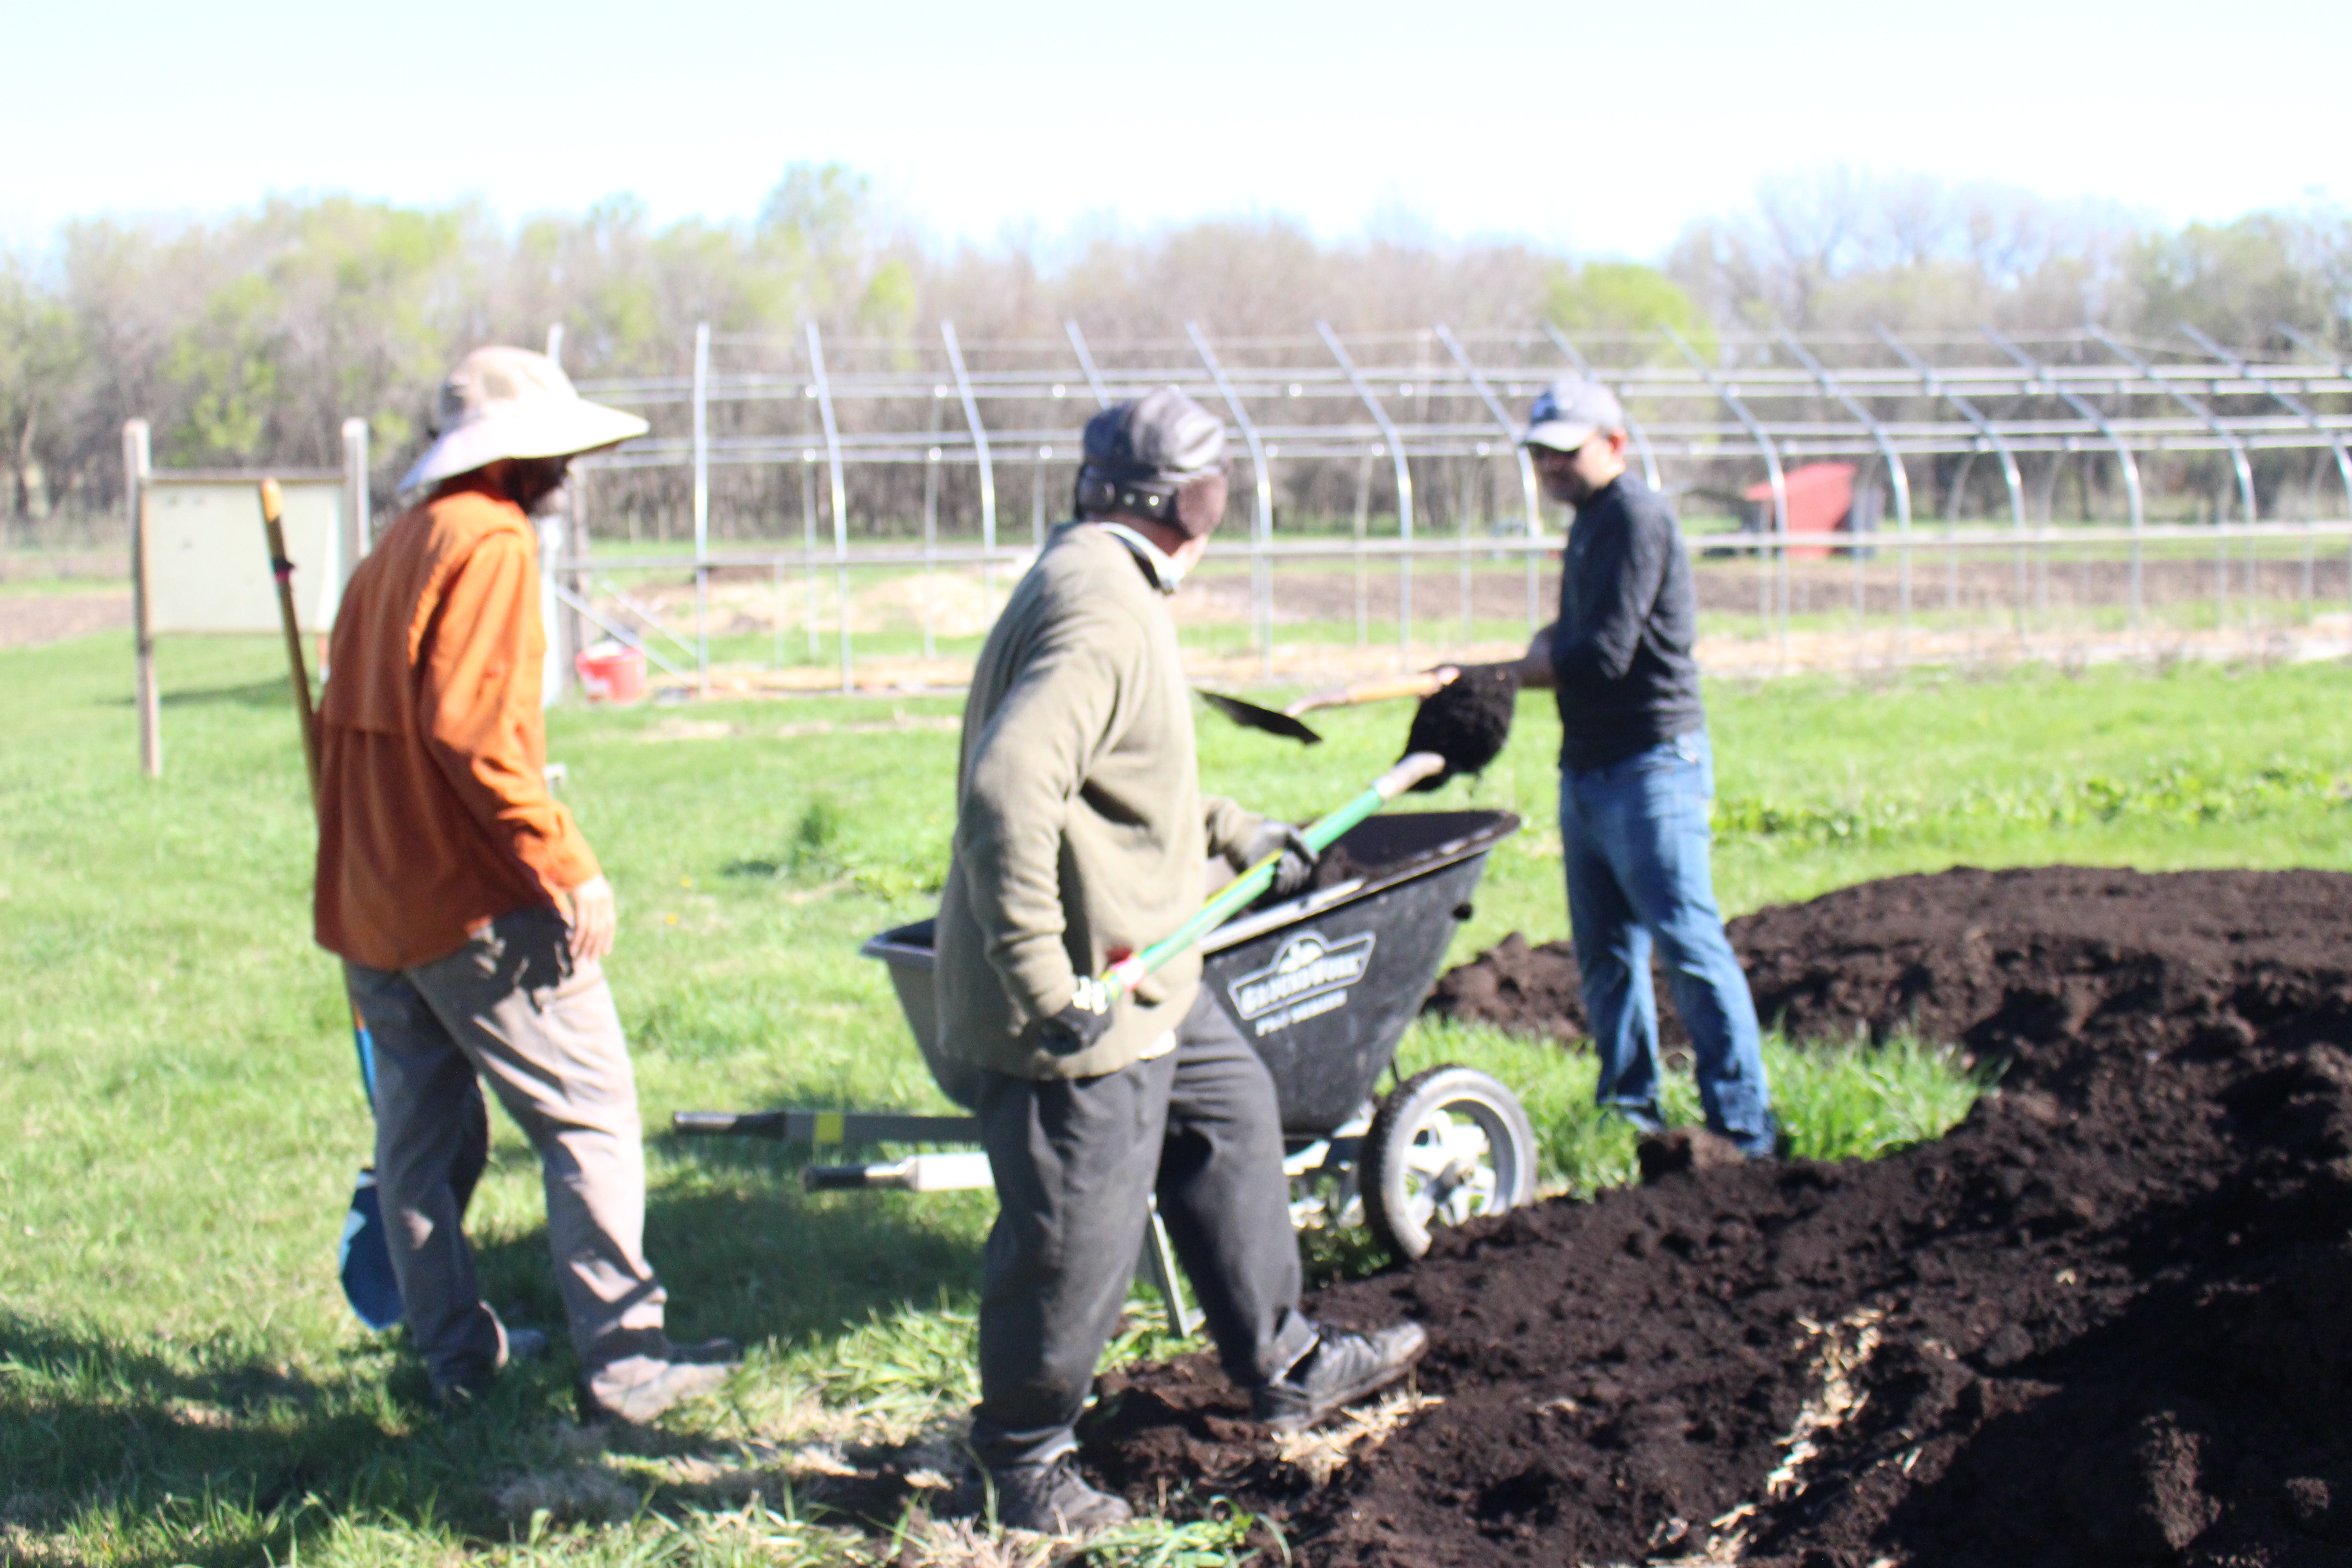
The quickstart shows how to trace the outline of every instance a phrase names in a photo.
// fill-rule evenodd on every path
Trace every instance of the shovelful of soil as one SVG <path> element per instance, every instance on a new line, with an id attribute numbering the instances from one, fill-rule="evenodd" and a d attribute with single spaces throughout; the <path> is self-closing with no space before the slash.
<path id="1" fill-rule="evenodd" d="M 1446 770 L 1413 786 L 1419 791 L 1433 791 L 1456 774 L 1479 774 L 1496 759 L 1507 742 L 1515 715 L 1519 685 L 1518 667 L 1512 663 L 1463 666 L 1457 677 L 1419 703 L 1410 728 L 1403 755 L 1424 751 L 1445 758 Z"/>
<path id="2" fill-rule="evenodd" d="M 1762 1010 L 1801 1038 L 1916 1027 L 1971 1049 L 2000 1083 L 1948 1136 L 1867 1163 L 1701 1163 L 1591 1202 L 1558 1200 L 1444 1232 L 1421 1263 L 1320 1292 L 1308 1309 L 1325 1323 L 1361 1327 L 1416 1317 L 1433 1335 L 1417 1387 L 1428 1404 L 1319 1485 L 1276 1453 L 1205 1356 L 1109 1376 L 1086 1433 L 1085 1468 L 1139 1501 L 1220 1497 L 1278 1521 L 1291 1553 L 1308 1565 L 1732 1562 L 1786 1568 L 2073 1568 L 2081 1564 L 2316 1565 L 2352 1563 L 2352 876 L 2308 871 L 2174 873 L 2052 868 L 1898 878 L 1751 916 L 1733 926 Z M 1521 989 L 1507 1021 L 1544 1035 L 1570 1001 Z"/>

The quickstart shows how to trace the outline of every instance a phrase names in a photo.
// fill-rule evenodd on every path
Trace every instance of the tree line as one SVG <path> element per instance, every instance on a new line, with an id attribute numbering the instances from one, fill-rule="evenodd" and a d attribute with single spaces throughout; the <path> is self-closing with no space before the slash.
<path id="1" fill-rule="evenodd" d="M 1656 266 L 1583 259 L 1511 241 L 1454 241 L 1398 230 L 1327 243 L 1282 217 L 1198 221 L 1140 237 L 1100 231 L 1046 240 L 941 246 L 887 218 L 864 179 L 838 165 L 793 166 L 749 222 L 655 222 L 632 197 L 506 225 L 478 206 L 408 207 L 341 196 L 283 200 L 208 221 L 96 219 L 67 223 L 46 247 L 0 257 L 0 441 L 9 483 L 0 504 L 15 537 L 32 538 L 45 518 L 102 515 L 118 503 L 121 422 L 148 417 L 163 466 L 335 466 L 345 416 L 368 417 L 381 492 L 426 440 L 434 386 L 449 362 L 473 343 L 501 340 L 536 346 L 561 321 L 565 365 L 577 376 L 683 374 L 697 322 L 735 343 L 772 340 L 787 354 L 803 322 L 814 321 L 851 356 L 864 344 L 935 338 L 945 319 L 967 339 L 1058 340 L 1066 317 L 1103 339 L 1179 338 L 1188 318 L 1213 323 L 1222 338 L 1299 334 L 1318 313 L 1344 331 L 1522 328 L 1542 319 L 1601 337 L 1671 325 L 1699 341 L 1737 326 L 1971 331 L 1978 321 L 2023 334 L 2095 321 L 2118 331 L 2168 339 L 2186 321 L 2241 349 L 2273 347 L 2283 322 L 2342 353 L 2352 348 L 2352 214 L 2325 206 L 2254 213 L 2230 223 L 2162 226 L 2098 204 L 2053 202 L 2010 189 L 1831 172 L 1768 183 L 1748 210 L 1694 221 Z M 655 474 L 623 488 L 628 506 L 667 515 L 679 484 Z"/>

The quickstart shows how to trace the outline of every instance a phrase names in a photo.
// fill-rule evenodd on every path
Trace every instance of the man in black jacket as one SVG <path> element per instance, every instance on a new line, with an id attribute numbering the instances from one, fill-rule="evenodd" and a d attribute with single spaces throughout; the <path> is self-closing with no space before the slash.
<path id="1" fill-rule="evenodd" d="M 1711 886 L 1709 808 L 1713 766 L 1695 659 L 1696 606 L 1691 571 L 1672 510 L 1625 466 L 1626 426 L 1615 396 L 1594 383 L 1564 379 L 1538 396 L 1523 439 L 1549 495 L 1576 509 L 1564 555 L 1559 618 L 1536 635 L 1522 669 L 1523 685 L 1554 688 L 1563 729 L 1559 815 L 1573 945 L 1600 1068 L 1596 1099 L 1649 1132 L 1660 1130 L 1656 1003 L 1649 970 L 1654 942 L 1695 1048 L 1698 1088 L 1708 1127 L 1753 1156 L 1773 1153 L 1776 1135 L 1752 996 L 1727 940 Z"/>

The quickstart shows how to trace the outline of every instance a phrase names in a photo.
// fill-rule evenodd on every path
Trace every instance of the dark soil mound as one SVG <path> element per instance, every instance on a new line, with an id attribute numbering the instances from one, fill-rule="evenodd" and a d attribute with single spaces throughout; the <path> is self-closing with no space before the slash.
<path id="1" fill-rule="evenodd" d="M 1499 1027 L 1512 1033 L 1566 1041 L 1583 1037 L 1588 1030 L 1580 991 L 1580 971 L 1570 945 L 1565 939 L 1531 947 L 1516 931 L 1496 946 L 1440 976 L 1423 1006 L 1425 1012 Z M 1661 1030 L 1668 1034 L 1680 1028 L 1668 1005 L 1660 1010 Z M 1746 951 L 1739 942 L 1738 921 L 1730 926 L 1736 951 Z"/>
<path id="2" fill-rule="evenodd" d="M 1309 1564 L 1635 1562 L 1689 1556 L 1793 1566 L 2352 1563 L 2352 877 L 2316 873 L 2137 873 L 2055 868 L 1898 879 L 1749 917 L 1738 934 L 1767 1005 L 1804 1033 L 1918 1025 L 2011 1060 L 2003 1089 L 1945 1140 L 1869 1164 L 1696 1168 L 1588 1204 L 1556 1202 L 1445 1234 L 1419 1266 L 1324 1292 L 1313 1310 L 1341 1324 L 1420 1317 L 1435 1338 L 1419 1387 L 1440 1400 L 1319 1488 L 1272 1458 L 1213 1368 L 1189 1361 L 1112 1382 L 1088 1436 L 1088 1463 L 1135 1496 L 1222 1493 L 1283 1520 L 1293 1552 Z"/>
<path id="3" fill-rule="evenodd" d="M 1326 851 L 1318 858 L 1310 878 L 1309 887 L 1318 890 L 1368 876 L 1382 868 L 1360 859 L 1345 843 L 1339 843 Z"/>
<path id="4" fill-rule="evenodd" d="M 2201 973 L 2244 960 L 2252 943 L 2271 965 L 2301 971 L 2342 963 L 2347 882 L 2331 873 L 2210 872 L 2154 877 L 2101 868 L 2056 867 L 2000 872 L 1962 868 L 1861 884 L 1797 905 L 1769 907 L 1727 922 L 1762 1017 L 1795 1037 L 1845 1036 L 1865 1028 L 1874 1039 L 1910 1025 L 1925 1037 L 1994 1052 L 2079 1031 L 2097 1008 L 2132 1016 L 2149 1006 L 2137 989 L 2185 964 Z M 1565 940 L 1532 947 L 1517 934 L 1438 979 L 1427 1010 L 1528 1035 L 1577 1038 L 1586 1028 L 1574 954 Z M 1679 1038 L 1679 1025 L 1661 986 L 1664 1035 Z"/>
<path id="5" fill-rule="evenodd" d="M 1403 756 L 1418 752 L 1433 752 L 1446 760 L 1445 771 L 1413 786 L 1418 791 L 1434 791 L 1456 774 L 1480 774 L 1499 754 L 1507 742 L 1516 713 L 1520 678 L 1515 663 L 1464 666 L 1454 679 L 1419 703 L 1410 727 Z"/>

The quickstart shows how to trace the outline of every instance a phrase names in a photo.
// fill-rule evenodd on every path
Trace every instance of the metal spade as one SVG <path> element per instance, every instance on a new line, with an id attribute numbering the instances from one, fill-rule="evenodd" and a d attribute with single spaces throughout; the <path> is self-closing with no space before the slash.
<path id="1" fill-rule="evenodd" d="M 1320 734 L 1296 717 L 1223 694 L 1195 689 L 1196 694 L 1214 710 L 1236 723 L 1311 745 L 1322 742 Z"/>

